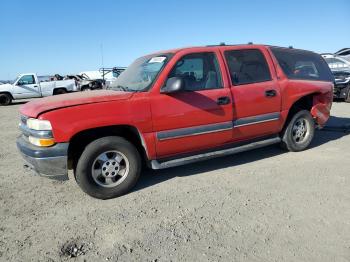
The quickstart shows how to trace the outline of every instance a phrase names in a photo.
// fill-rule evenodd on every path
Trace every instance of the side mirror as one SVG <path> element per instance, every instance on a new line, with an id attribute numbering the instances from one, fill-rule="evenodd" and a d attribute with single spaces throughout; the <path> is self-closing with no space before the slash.
<path id="1" fill-rule="evenodd" d="M 161 87 L 160 93 L 166 94 L 175 93 L 184 90 L 184 82 L 182 78 L 178 77 L 172 77 L 167 80 L 166 84 L 162 89 Z"/>
<path id="2" fill-rule="evenodd" d="M 21 81 L 19 81 L 15 84 L 18 86 L 22 86 L 24 83 Z"/>

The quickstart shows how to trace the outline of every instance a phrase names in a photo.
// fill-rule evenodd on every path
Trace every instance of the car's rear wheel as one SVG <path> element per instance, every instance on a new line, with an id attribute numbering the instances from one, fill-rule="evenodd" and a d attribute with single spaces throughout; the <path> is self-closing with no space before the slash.
<path id="1" fill-rule="evenodd" d="M 5 106 L 10 105 L 12 101 L 12 99 L 11 95 L 4 93 L 6 94 L 0 94 L 0 105 Z"/>
<path id="2" fill-rule="evenodd" d="M 282 140 L 282 147 L 290 151 L 295 152 L 305 150 L 310 144 L 314 136 L 315 128 L 315 124 L 310 112 L 306 110 L 302 110 L 295 114 L 288 123 L 282 132 L 281 136 Z"/>
<path id="3" fill-rule="evenodd" d="M 103 137 L 92 142 L 86 147 L 78 161 L 75 173 L 76 181 L 83 191 L 93 197 L 101 199 L 107 199 L 120 196 L 130 191 L 136 183 L 139 177 L 141 170 L 141 158 L 136 148 L 128 141 L 121 137 Z"/>
<path id="4" fill-rule="evenodd" d="M 54 92 L 54 95 L 58 95 L 67 93 L 67 90 L 63 88 L 58 88 L 60 89 L 56 89 Z"/>
<path id="5" fill-rule="evenodd" d="M 91 87 L 87 86 L 88 87 L 84 87 L 80 90 L 84 92 L 85 91 L 91 91 L 92 90 Z"/>

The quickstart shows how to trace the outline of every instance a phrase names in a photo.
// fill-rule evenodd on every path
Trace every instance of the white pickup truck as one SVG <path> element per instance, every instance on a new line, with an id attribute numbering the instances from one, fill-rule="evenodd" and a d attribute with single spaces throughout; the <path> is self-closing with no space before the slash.
<path id="1" fill-rule="evenodd" d="M 69 92 L 73 92 L 78 90 L 76 82 L 73 80 L 68 80 L 50 81 L 50 77 L 39 77 L 33 73 L 25 73 L 27 74 L 22 74 L 17 77 L 13 84 L 4 84 L 0 85 L 0 105 L 7 105 L 11 104 L 12 100 L 42 97 L 61 94 Z"/>

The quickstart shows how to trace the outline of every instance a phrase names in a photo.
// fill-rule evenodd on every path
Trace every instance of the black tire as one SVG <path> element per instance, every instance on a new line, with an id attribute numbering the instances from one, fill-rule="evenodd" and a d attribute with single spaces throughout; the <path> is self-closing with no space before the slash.
<path id="1" fill-rule="evenodd" d="M 59 95 L 68 93 L 67 92 L 67 90 L 63 88 L 59 88 L 59 89 L 54 90 L 54 95 Z"/>
<path id="2" fill-rule="evenodd" d="M 98 139 L 90 143 L 83 152 L 78 161 L 75 172 L 75 177 L 78 184 L 84 192 L 95 198 L 102 199 L 108 199 L 117 197 L 128 193 L 136 184 L 140 175 L 142 163 L 140 155 L 135 146 L 123 138 L 114 136 L 109 136 Z M 97 178 L 99 179 L 93 177 L 93 168 L 95 168 L 97 164 L 100 165 L 101 172 L 103 167 L 109 161 L 106 161 L 103 165 L 98 162 L 99 156 L 103 155 L 107 152 L 110 153 L 112 151 L 117 151 L 124 156 L 128 160 L 121 160 L 124 161 L 128 161 L 129 165 L 129 169 L 125 168 L 128 172 L 125 171 L 124 176 L 121 176 L 122 181 L 121 183 L 111 187 L 106 187 L 107 183 L 106 177 L 102 174 Z M 117 175 L 113 179 L 117 179 L 118 175 Z M 106 185 L 100 185 L 104 183 Z"/>
<path id="3" fill-rule="evenodd" d="M 91 87 L 87 86 L 88 87 L 84 87 L 80 90 L 84 92 L 85 91 L 91 91 L 92 90 Z"/>
<path id="4" fill-rule="evenodd" d="M 311 115 L 309 111 L 303 110 L 296 113 L 286 125 L 284 129 L 281 134 L 281 138 L 282 140 L 281 144 L 282 148 L 286 149 L 293 152 L 296 152 L 304 150 L 309 146 L 314 136 L 315 130 L 315 125 L 314 120 Z M 301 131 L 303 130 L 301 126 L 305 126 L 305 132 Z"/>
<path id="5" fill-rule="evenodd" d="M 5 106 L 10 105 L 12 101 L 12 99 L 11 95 L 4 93 L 5 94 L 0 94 L 0 105 Z"/>

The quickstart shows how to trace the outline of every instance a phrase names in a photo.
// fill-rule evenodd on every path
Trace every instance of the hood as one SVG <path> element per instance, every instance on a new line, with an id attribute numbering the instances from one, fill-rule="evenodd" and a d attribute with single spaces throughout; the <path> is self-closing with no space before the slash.
<path id="1" fill-rule="evenodd" d="M 133 93 L 127 92 L 107 90 L 97 90 L 95 91 L 79 92 L 75 93 L 65 94 L 36 99 L 23 105 L 20 109 L 20 113 L 29 117 L 38 117 L 41 113 L 57 109 L 62 108 L 80 105 L 87 104 L 106 102 L 128 99 L 132 97 Z"/>
<path id="2" fill-rule="evenodd" d="M 0 84 L 0 91 L 10 91 L 13 86 L 10 84 Z"/>

